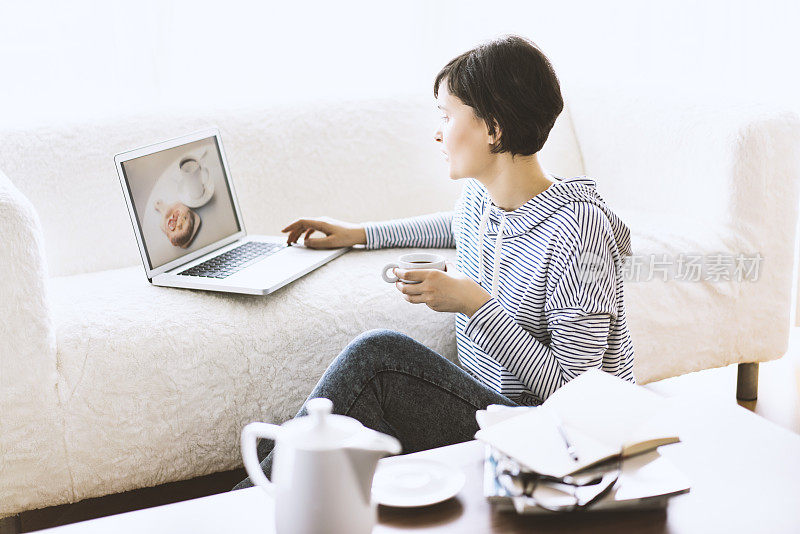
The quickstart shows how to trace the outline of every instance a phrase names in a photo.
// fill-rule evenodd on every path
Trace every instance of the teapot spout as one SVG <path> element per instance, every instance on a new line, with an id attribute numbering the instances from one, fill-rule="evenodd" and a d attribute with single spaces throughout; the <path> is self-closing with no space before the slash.
<path id="1" fill-rule="evenodd" d="M 388 455 L 400 454 L 402 448 L 400 442 L 395 438 L 370 429 L 366 429 L 370 431 L 361 433 L 357 439 L 344 448 L 358 483 L 363 501 L 368 504 L 371 500 L 371 489 L 373 477 L 379 460 Z"/>

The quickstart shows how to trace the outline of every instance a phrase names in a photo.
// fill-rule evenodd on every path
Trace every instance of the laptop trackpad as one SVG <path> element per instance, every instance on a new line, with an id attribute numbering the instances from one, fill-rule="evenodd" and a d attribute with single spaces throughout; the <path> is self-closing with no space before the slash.
<path id="1" fill-rule="evenodd" d="M 322 250 L 310 249 L 298 246 L 291 246 L 252 264 L 238 274 L 236 282 L 250 280 L 255 283 L 268 284 L 282 281 L 295 275 L 299 272 L 310 270 L 323 264 L 340 253 L 341 249 L 336 250 L 332 249 Z"/>

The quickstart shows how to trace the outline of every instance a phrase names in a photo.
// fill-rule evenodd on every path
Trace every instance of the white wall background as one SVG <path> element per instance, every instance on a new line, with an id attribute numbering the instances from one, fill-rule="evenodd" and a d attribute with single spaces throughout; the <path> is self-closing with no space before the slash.
<path id="1" fill-rule="evenodd" d="M 574 78 L 591 77 L 613 85 L 653 79 L 677 87 L 752 94 L 759 98 L 780 99 L 797 108 L 800 92 L 798 69 L 800 3 L 788 1 L 673 1 L 666 3 L 631 1 L 424 1 L 382 2 L 376 1 L 298 2 L 181 0 L 95 1 L 0 0 L 0 119 L 7 125 L 106 114 L 133 113 L 167 106 L 196 107 L 392 93 L 431 93 L 432 78 L 446 61 L 484 39 L 503 33 L 518 33 L 534 39 L 551 59 L 564 85 Z"/>

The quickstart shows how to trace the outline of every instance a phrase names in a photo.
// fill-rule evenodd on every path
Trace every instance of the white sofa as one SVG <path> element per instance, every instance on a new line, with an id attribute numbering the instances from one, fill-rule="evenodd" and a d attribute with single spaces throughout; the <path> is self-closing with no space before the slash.
<path id="1" fill-rule="evenodd" d="M 214 124 L 220 127 L 248 232 L 274 234 L 296 217 L 325 215 L 351 221 L 381 220 L 452 209 L 461 185 L 449 180 L 433 136 L 438 117 L 432 95 L 389 98 L 128 117 L 0 132 L 0 375 L 0 516 L 240 467 L 238 434 L 245 423 L 255 420 L 282 421 L 292 417 L 327 365 L 355 335 L 374 327 L 400 330 L 455 360 L 453 316 L 405 302 L 391 285 L 380 281 L 379 267 L 399 254 L 399 250 L 354 250 L 265 298 L 153 287 L 146 281 L 112 158 L 116 152 Z M 631 228 L 634 255 L 758 251 L 765 257 L 757 282 L 625 281 L 626 305 L 636 352 L 635 376 L 641 384 L 705 368 L 780 358 L 787 348 L 798 191 L 800 123 L 795 115 L 773 109 L 662 93 L 650 88 L 620 92 L 596 87 L 565 87 L 566 106 L 541 157 L 547 169 L 559 175 L 587 174 L 597 180 L 600 193 Z M 442 250 L 451 259 L 456 250 Z"/>

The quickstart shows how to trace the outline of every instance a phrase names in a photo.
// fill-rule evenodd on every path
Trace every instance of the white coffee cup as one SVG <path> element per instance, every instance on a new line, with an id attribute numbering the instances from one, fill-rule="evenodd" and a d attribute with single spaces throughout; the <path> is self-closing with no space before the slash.
<path id="1" fill-rule="evenodd" d="M 396 283 L 398 278 L 392 275 L 387 277 L 387 271 L 396 268 L 407 270 L 416 269 L 436 269 L 446 271 L 446 259 L 440 255 L 429 253 L 411 253 L 400 256 L 397 262 L 390 263 L 384 266 L 382 270 L 382 278 L 389 283 Z M 405 283 L 412 284 L 421 283 L 418 281 L 411 281 L 400 279 Z"/>
<path id="2" fill-rule="evenodd" d="M 205 192 L 205 187 L 203 183 L 202 176 L 203 168 L 195 158 L 189 157 L 181 159 L 179 165 L 181 176 L 179 186 L 182 194 L 187 198 L 192 200 L 201 198 Z"/>

